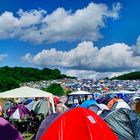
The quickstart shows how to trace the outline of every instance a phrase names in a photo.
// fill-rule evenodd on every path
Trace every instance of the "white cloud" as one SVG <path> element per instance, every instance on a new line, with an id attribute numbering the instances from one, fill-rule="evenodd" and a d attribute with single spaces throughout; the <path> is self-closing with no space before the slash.
<path id="1" fill-rule="evenodd" d="M 85 41 L 78 44 L 77 47 L 68 51 L 57 51 L 56 49 L 44 50 L 35 55 L 34 56 L 29 53 L 24 56 L 23 59 L 26 62 L 33 64 L 37 66 L 48 67 L 56 67 L 69 69 L 78 70 L 89 70 L 99 72 L 113 72 L 124 71 L 129 70 L 127 71 L 134 70 L 139 70 L 140 68 L 140 56 L 134 56 L 133 53 L 132 47 L 128 46 L 127 44 L 121 43 L 115 43 L 111 45 L 106 46 L 99 49 L 91 42 L 90 42 Z"/>
<path id="2" fill-rule="evenodd" d="M 62 70 L 62 74 L 63 73 L 67 75 L 77 77 L 83 79 L 94 79 L 95 78 L 100 79 L 108 77 L 110 78 L 121 75 L 128 73 L 128 71 L 122 72 L 98 72 L 90 70 Z"/>
<path id="3" fill-rule="evenodd" d="M 140 56 L 140 35 L 137 39 L 137 41 L 136 45 L 132 46 L 132 48 L 134 56 Z"/>
<path id="4" fill-rule="evenodd" d="M 63 73 L 70 76 L 78 77 L 83 79 L 87 79 L 96 78 L 97 76 L 97 72 L 93 71 L 85 70 L 65 70 L 67 71 L 62 71 L 62 73 Z"/>
<path id="5" fill-rule="evenodd" d="M 6 59 L 6 57 L 9 55 L 5 54 L 0 54 L 0 62 L 1 62 Z"/>
<path id="6" fill-rule="evenodd" d="M 63 8 L 59 8 L 47 15 L 47 11 L 41 9 L 39 10 L 33 10 L 27 11 L 19 10 L 15 16 L 12 12 L 10 12 L 6 11 L 0 15 L 0 37 L 1 39 L 6 38 L 17 38 L 21 40 L 29 41 L 34 43 L 53 42 L 61 41 L 63 40 L 67 41 L 82 40 L 80 41 L 86 40 L 95 41 L 102 37 L 101 33 L 100 32 L 100 28 L 105 27 L 105 19 L 108 18 L 117 19 L 119 16 L 119 12 L 121 8 L 121 4 L 119 3 L 113 4 L 112 9 L 113 10 L 108 9 L 107 5 L 103 4 L 99 4 L 91 3 L 88 6 L 82 9 L 79 9 L 73 12 L 74 11 L 67 11 Z"/>

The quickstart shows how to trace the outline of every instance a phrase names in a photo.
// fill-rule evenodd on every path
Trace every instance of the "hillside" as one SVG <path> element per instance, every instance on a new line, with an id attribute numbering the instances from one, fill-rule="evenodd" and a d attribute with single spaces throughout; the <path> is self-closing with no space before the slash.
<path id="1" fill-rule="evenodd" d="M 66 75 L 62 74 L 61 73 L 58 69 L 54 69 L 54 70 L 47 68 L 42 69 L 42 70 L 34 68 L 30 68 L 16 67 L 12 68 L 7 66 L 3 67 L 1 67 L 0 70 L 0 92 L 8 90 L 19 87 L 19 84 L 25 82 L 36 81 L 45 80 L 58 79 L 67 78 L 71 78 L 67 76 Z"/>
<path id="2" fill-rule="evenodd" d="M 113 77 L 112 79 L 125 80 L 135 80 L 140 79 L 140 71 L 135 71 L 137 72 L 132 72 L 127 74 L 121 75 L 117 77 Z"/>

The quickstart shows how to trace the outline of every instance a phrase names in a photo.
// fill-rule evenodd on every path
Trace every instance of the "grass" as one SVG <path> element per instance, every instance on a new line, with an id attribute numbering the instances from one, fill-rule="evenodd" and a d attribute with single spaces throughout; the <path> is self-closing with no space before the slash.
<path id="1" fill-rule="evenodd" d="M 25 132 L 21 135 L 23 135 L 24 140 L 31 140 L 33 138 L 34 134 L 33 133 L 29 133 Z"/>

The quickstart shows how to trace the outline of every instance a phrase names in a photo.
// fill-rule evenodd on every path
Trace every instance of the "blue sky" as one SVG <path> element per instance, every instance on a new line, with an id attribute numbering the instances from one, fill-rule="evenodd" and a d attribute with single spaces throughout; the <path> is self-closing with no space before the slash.
<path id="1" fill-rule="evenodd" d="M 140 47 L 140 14 L 140 0 L 131 1 L 133 0 L 93 0 L 95 1 L 87 0 L 22 0 L 1 0 L 0 3 L 0 66 L 27 66 L 43 68 L 44 67 L 57 68 L 61 69 L 64 73 L 80 77 L 84 75 L 93 78 L 91 77 L 99 76 L 102 72 L 105 75 L 113 75 L 140 69 Z"/>

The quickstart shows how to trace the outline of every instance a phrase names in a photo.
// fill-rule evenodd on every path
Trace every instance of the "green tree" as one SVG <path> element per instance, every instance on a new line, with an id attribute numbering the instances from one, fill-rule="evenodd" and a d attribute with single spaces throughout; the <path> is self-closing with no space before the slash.
<path id="1" fill-rule="evenodd" d="M 51 93 L 57 96 L 61 96 L 64 95 L 64 90 L 61 86 L 60 84 L 54 83 L 48 86 L 48 87 L 43 89 L 43 90 Z"/>

